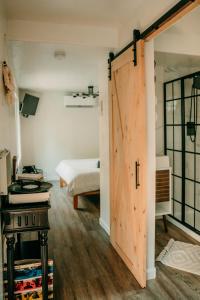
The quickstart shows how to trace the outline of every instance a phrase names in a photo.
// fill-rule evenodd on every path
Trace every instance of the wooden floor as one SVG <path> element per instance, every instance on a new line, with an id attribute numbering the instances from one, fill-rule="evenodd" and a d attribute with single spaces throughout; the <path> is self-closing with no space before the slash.
<path id="1" fill-rule="evenodd" d="M 83 199 L 80 200 L 80 210 L 74 211 L 71 198 L 66 199 L 66 189 L 61 189 L 57 183 L 54 187 L 52 195 L 52 207 L 50 213 L 50 221 L 51 229 L 49 235 L 49 253 L 55 262 L 54 288 L 55 292 L 55 300 L 88 299 L 139 299 L 143 300 L 150 299 L 157 299 L 161 300 L 168 299 L 182 300 L 187 299 L 200 299 L 200 277 L 189 274 L 190 273 L 181 272 L 157 263 L 157 279 L 148 281 L 147 289 L 141 289 L 134 278 L 111 246 L 107 235 L 99 225 L 99 202 L 97 198 Z M 162 221 L 158 221 L 156 227 L 156 255 L 160 252 L 171 237 L 181 241 L 195 242 L 170 223 L 169 228 L 169 233 L 165 234 Z"/>

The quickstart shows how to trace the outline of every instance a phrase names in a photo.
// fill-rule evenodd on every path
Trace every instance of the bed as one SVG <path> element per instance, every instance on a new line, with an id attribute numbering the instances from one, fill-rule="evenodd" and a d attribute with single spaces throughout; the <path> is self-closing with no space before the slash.
<path id="1" fill-rule="evenodd" d="M 76 159 L 71 160 L 62 160 L 58 165 L 56 169 L 57 174 L 60 178 L 60 187 L 64 187 L 67 186 L 69 194 L 73 197 L 73 201 L 74 209 L 78 209 L 78 198 L 81 194 L 83 196 L 99 194 L 100 192 L 100 168 L 98 168 L 98 159 Z"/>

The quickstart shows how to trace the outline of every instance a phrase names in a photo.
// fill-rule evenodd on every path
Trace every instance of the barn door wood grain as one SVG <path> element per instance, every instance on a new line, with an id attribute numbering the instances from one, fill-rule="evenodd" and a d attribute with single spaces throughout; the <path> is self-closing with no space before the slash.
<path id="1" fill-rule="evenodd" d="M 112 62 L 112 78 L 109 84 L 110 94 L 110 182 L 111 204 L 111 242 L 114 247 L 141 286 L 146 287 L 146 189 L 146 170 L 147 142 L 146 113 L 144 73 L 144 42 L 140 40 L 137 44 L 137 67 L 133 63 L 133 48 L 129 49 Z"/>

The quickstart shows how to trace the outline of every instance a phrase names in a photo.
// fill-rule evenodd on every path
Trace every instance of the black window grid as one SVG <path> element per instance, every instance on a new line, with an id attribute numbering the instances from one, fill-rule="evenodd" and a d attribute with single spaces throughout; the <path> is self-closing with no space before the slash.
<path id="1" fill-rule="evenodd" d="M 173 162 L 171 166 L 172 168 L 172 196 L 173 208 L 171 217 L 173 218 L 196 233 L 200 234 L 200 227 L 197 229 L 196 213 L 199 213 L 199 219 L 200 217 L 200 204 L 198 209 L 196 203 L 196 196 L 197 188 L 196 190 L 197 183 L 200 188 L 200 181 L 198 181 L 196 177 L 197 173 L 196 171 L 197 165 L 197 157 L 200 153 L 197 150 L 196 140 L 193 144 L 193 149 L 187 150 L 186 131 L 187 121 L 185 117 L 186 116 L 185 103 L 189 100 L 194 97 L 194 96 L 190 96 L 185 93 L 185 86 L 186 80 L 191 79 L 191 83 L 194 76 L 200 75 L 200 72 L 195 72 L 195 73 L 169 81 L 164 83 L 164 147 L 165 155 L 169 155 L 170 151 Z M 193 178 L 189 178 L 186 174 L 186 155 L 188 154 L 193 155 L 194 159 L 194 171 Z M 187 181 L 193 184 L 193 206 L 187 203 L 186 202 L 186 185 Z M 177 138 L 175 134 L 175 128 L 181 128 L 181 149 L 177 149 L 175 146 L 175 138 Z M 176 174 L 175 165 L 175 153 L 181 154 L 181 174 Z M 181 123 L 175 123 L 175 102 L 180 101 L 181 108 L 180 109 L 180 117 Z M 175 190 L 176 178 L 179 178 L 181 181 L 181 188 L 180 192 L 179 199 L 176 199 L 175 194 Z M 167 106 L 170 102 L 174 104 L 170 106 L 173 110 L 172 118 L 172 122 L 168 123 L 168 119 Z M 191 209 L 193 213 L 192 217 L 194 221 L 191 223 L 187 221 L 187 217 L 185 212 L 187 208 Z M 175 209 L 175 205 L 176 203 L 181 206 L 181 214 L 179 218 L 176 216 Z M 168 133 L 169 128 L 172 128 L 172 142 L 169 148 Z M 175 92 L 175 83 L 177 87 L 177 83 L 179 83 L 180 89 L 179 93 L 181 97 L 176 97 Z M 167 94 L 167 90 L 171 89 L 171 99 Z M 200 92 L 195 95 L 198 96 L 198 101 L 200 101 L 200 96 Z M 200 123 L 197 123 L 197 128 L 200 132 Z M 199 118 L 200 121 L 200 115 Z"/>

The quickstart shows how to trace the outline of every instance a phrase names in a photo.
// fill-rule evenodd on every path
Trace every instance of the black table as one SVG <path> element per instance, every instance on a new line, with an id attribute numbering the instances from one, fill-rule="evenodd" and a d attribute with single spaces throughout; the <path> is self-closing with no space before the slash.
<path id="1" fill-rule="evenodd" d="M 15 238 L 16 233 L 19 235 L 24 232 L 37 231 L 40 245 L 41 260 L 42 270 L 42 292 L 44 300 L 48 300 L 48 230 L 50 229 L 48 219 L 48 210 L 50 206 L 49 202 L 42 202 L 44 203 L 30 204 L 18 204 L 12 205 L 7 204 L 2 207 L 3 223 L 3 233 L 6 237 L 7 251 L 7 265 L 8 287 L 8 300 L 14 300 L 14 260 Z"/>

